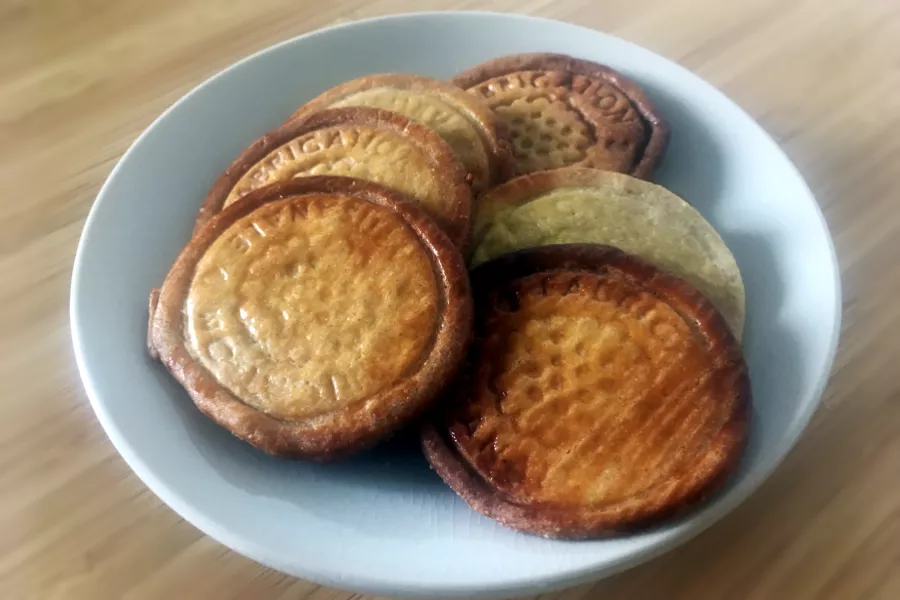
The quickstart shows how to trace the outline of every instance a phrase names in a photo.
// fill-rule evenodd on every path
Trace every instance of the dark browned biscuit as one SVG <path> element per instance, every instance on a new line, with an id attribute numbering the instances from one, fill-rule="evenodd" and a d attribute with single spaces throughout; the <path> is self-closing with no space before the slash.
<path id="1" fill-rule="evenodd" d="M 409 74 L 377 74 L 358 78 L 334 87 L 302 106 L 291 118 L 295 118 L 330 108 L 359 106 L 377 108 L 396 112 L 437 132 L 451 147 L 470 175 L 473 194 L 477 196 L 490 187 L 506 180 L 511 176 L 514 168 L 508 139 L 498 129 L 493 111 L 476 97 L 445 81 Z"/>
<path id="2" fill-rule="evenodd" d="M 575 165 L 621 172 L 648 179 L 664 154 L 668 142 L 669 126 L 640 87 L 619 73 L 603 65 L 559 54 L 537 53 L 508 56 L 492 60 L 472 68 L 454 78 L 454 83 L 485 100 L 511 132 L 518 174 Z"/>
<path id="3" fill-rule="evenodd" d="M 418 416 L 452 377 L 462 359 L 471 328 L 471 298 L 464 263 L 459 251 L 423 210 L 396 191 L 366 181 L 342 177 L 302 177 L 253 191 L 217 215 L 198 231 L 178 257 L 159 292 L 150 325 L 150 347 L 205 414 L 243 440 L 273 455 L 325 459 L 366 448 Z"/>
<path id="4" fill-rule="evenodd" d="M 471 273 L 475 304 L 475 339 L 455 391 L 423 432 L 423 447 L 428 460 L 444 481 L 476 510 L 512 528 L 548 537 L 589 538 L 631 531 L 680 513 L 712 494 L 733 471 L 745 447 L 750 411 L 750 383 L 739 345 L 714 307 L 690 285 L 612 247 L 593 245 L 561 245 L 524 250 L 486 263 Z"/>
<path id="5" fill-rule="evenodd" d="M 214 184 L 200 210 L 197 219 L 198 229 L 218 212 L 244 195 L 263 186 L 301 176 L 334 175 L 361 178 L 398 190 L 421 204 L 429 215 L 435 219 L 458 247 L 463 247 L 468 237 L 471 203 L 471 195 L 466 172 L 448 144 L 435 132 L 398 114 L 373 108 L 352 107 L 325 110 L 292 120 L 256 141 L 241 154 Z"/>

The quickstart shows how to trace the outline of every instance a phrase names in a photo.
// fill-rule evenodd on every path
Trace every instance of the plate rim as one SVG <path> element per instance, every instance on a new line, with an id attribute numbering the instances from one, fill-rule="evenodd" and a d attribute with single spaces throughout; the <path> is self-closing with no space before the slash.
<path id="1" fill-rule="evenodd" d="M 373 594 L 455 597 L 474 595 L 503 596 L 549 591 L 600 579 L 642 564 L 691 540 L 727 515 L 754 493 L 782 463 L 805 431 L 818 408 L 832 374 L 840 337 L 842 320 L 842 298 L 840 266 L 833 239 L 822 209 L 802 174 L 787 154 L 758 122 L 718 88 L 673 60 L 615 35 L 569 22 L 537 16 L 489 11 L 421 11 L 385 15 L 326 26 L 281 41 L 251 53 L 203 80 L 165 109 L 138 135 L 122 155 L 101 186 L 85 220 L 76 250 L 70 285 L 69 319 L 77 368 L 90 404 L 110 442 L 135 475 L 164 503 L 177 514 L 209 537 L 260 564 L 321 585 Z M 276 52 L 282 47 L 336 31 L 369 26 L 388 21 L 469 17 L 473 16 L 568 27 L 593 35 L 612 39 L 630 50 L 648 52 L 665 61 L 670 68 L 681 72 L 744 116 L 786 164 L 806 192 L 803 201 L 812 204 L 820 229 L 825 233 L 834 283 L 834 318 L 823 370 L 816 384 L 810 387 L 801 405 L 807 408 L 796 420 L 794 434 L 779 439 L 778 458 L 754 477 L 745 479 L 728 494 L 695 515 L 684 531 L 665 539 L 646 551 L 581 568 L 561 569 L 552 576 L 530 577 L 526 574 L 508 577 L 489 586 L 458 584 L 441 587 L 401 584 L 385 579 L 354 575 L 350 578 L 337 571 L 310 571 L 299 565 L 281 561 L 265 548 L 208 518 L 157 476 L 131 448 L 126 438 L 107 411 L 89 371 L 80 323 L 81 302 L 79 298 L 85 250 L 101 204 L 108 201 L 108 189 L 133 152 L 160 122 L 201 90 L 229 72 L 270 52 Z"/>

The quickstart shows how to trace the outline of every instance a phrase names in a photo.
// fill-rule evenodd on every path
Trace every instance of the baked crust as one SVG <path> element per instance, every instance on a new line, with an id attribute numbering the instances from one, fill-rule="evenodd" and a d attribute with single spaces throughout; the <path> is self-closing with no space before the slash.
<path id="1" fill-rule="evenodd" d="M 343 456 L 370 446 L 421 414 L 454 375 L 463 357 L 471 326 L 471 297 L 463 259 L 450 240 L 419 206 L 396 191 L 365 181 L 351 178 L 318 176 L 299 178 L 260 188 L 225 209 L 200 228 L 178 257 L 159 292 L 149 327 L 151 348 L 204 414 L 247 442 L 268 453 L 289 458 L 308 458 L 321 460 Z M 281 419 L 253 407 L 230 391 L 202 362 L 187 339 L 192 335 L 186 301 L 198 282 L 198 266 L 213 244 L 233 226 L 271 206 L 313 206 L 313 202 L 326 203 L 330 200 L 357 201 L 360 206 L 374 206 L 400 223 L 418 242 L 405 254 L 424 253 L 432 270 L 435 295 L 438 299 L 437 318 L 432 332 L 407 330 L 422 320 L 408 326 L 398 315 L 388 315 L 399 336 L 433 336 L 423 358 L 384 388 L 332 410 L 297 419 Z M 365 228 L 350 232 L 359 237 Z M 360 280 L 365 282 L 366 273 L 362 270 Z M 362 368 L 380 368 L 365 364 Z"/>
<path id="2" fill-rule="evenodd" d="M 577 244 L 541 247 L 506 255 L 479 267 L 471 274 L 475 303 L 475 340 L 454 390 L 422 431 L 424 453 L 440 477 L 475 510 L 511 528 L 547 537 L 574 539 L 602 537 L 635 531 L 681 513 L 712 495 L 736 468 L 747 441 L 751 396 L 749 378 L 739 346 L 721 316 L 701 294 L 681 280 L 660 271 L 640 259 L 607 246 Z M 611 315 L 628 332 L 611 344 L 603 361 L 592 355 L 608 332 L 587 336 L 575 351 L 564 344 L 577 344 L 577 330 L 550 332 L 548 338 L 533 334 L 557 317 L 578 315 L 559 306 L 619 306 Z M 640 382 L 641 366 L 647 366 L 643 351 L 673 367 L 652 371 L 653 394 Z M 540 318 L 515 321 L 518 313 L 537 310 L 543 303 L 560 300 L 551 313 L 540 313 Z M 632 354 L 629 342 L 643 335 L 642 351 Z M 528 348 L 534 361 L 522 360 L 520 348 Z M 640 325 L 648 318 L 650 335 L 641 334 Z M 629 393 L 630 385 L 641 394 Z"/>
<path id="3" fill-rule="evenodd" d="M 669 137 L 669 126 L 652 102 L 638 85 L 607 66 L 561 54 L 530 53 L 503 57 L 485 62 L 457 75 L 453 80 L 455 84 L 485 99 L 511 129 L 519 174 L 570 165 L 577 165 L 623 172 L 649 180 L 665 152 Z"/>
<path id="4" fill-rule="evenodd" d="M 351 107 L 325 110 L 292 120 L 258 139 L 239 155 L 213 185 L 198 213 L 195 232 L 226 206 L 253 189 L 293 177 L 313 175 L 330 175 L 357 176 L 396 189 L 420 203 L 460 248 L 467 242 L 472 198 L 465 170 L 451 149 L 437 133 L 396 113 L 372 108 Z M 358 151 L 357 157 L 344 161 L 339 160 L 354 151 Z"/>
<path id="5" fill-rule="evenodd" d="M 427 77 L 405 74 L 378 74 L 353 79 L 328 90 L 299 108 L 289 120 L 331 108 L 355 106 L 365 106 L 397 112 L 418 123 L 435 130 L 452 148 L 471 176 L 472 193 L 476 196 L 492 186 L 500 183 L 512 176 L 514 167 L 508 137 L 498 129 L 494 113 L 483 102 L 448 82 Z"/>

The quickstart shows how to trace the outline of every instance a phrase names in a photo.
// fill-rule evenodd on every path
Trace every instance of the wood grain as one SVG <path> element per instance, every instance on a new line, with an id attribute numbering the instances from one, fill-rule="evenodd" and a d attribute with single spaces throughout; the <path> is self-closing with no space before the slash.
<path id="1" fill-rule="evenodd" d="M 821 409 L 797 448 L 761 490 L 724 521 L 674 553 L 599 584 L 544 596 L 552 600 L 606 599 L 893 599 L 900 598 L 900 334 L 900 137 L 900 7 L 895 0 L 754 0 L 737 3 L 712 0 L 634 0 L 626 3 L 567 0 L 470 1 L 338 0 L 329 4 L 283 0 L 80 0 L 0 0 L 0 306 L 0 597 L 14 599 L 130 599 L 207 598 L 345 600 L 359 596 L 318 587 L 265 569 L 206 538 L 159 502 L 128 469 L 107 440 L 89 408 L 74 366 L 67 315 L 69 277 L 78 235 L 97 190 L 123 151 L 152 119 L 195 84 L 239 58 L 272 43 L 335 22 L 407 10 L 488 8 L 546 15 L 615 33 L 678 61 L 723 89 L 776 137 L 809 180 L 833 231 L 841 262 L 845 293 L 843 338 L 832 381 Z"/>

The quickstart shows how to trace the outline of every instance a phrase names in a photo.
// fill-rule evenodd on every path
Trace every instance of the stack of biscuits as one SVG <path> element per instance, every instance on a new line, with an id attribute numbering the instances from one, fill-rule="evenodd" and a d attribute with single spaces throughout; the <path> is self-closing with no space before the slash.
<path id="1" fill-rule="evenodd" d="M 444 81 L 413 75 L 386 74 L 361 77 L 324 92 L 244 150 L 214 183 L 199 211 L 194 232 L 159 289 L 150 292 L 149 352 L 165 366 L 204 414 L 248 443 L 276 457 L 333 460 L 368 449 L 404 428 L 418 431 L 426 457 L 439 476 L 473 508 L 507 526 L 542 536 L 577 540 L 633 531 L 685 511 L 719 488 L 736 466 L 746 444 L 750 406 L 749 380 L 740 345 L 744 316 L 744 288 L 735 259 L 713 227 L 688 202 L 650 181 L 666 150 L 670 130 L 662 115 L 638 86 L 607 66 L 563 55 L 529 54 L 497 58 Z"/>

